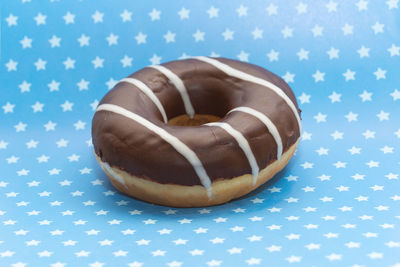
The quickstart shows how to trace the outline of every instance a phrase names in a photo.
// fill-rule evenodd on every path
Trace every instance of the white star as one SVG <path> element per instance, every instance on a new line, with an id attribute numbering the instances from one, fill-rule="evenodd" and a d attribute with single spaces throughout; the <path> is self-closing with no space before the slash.
<path id="1" fill-rule="evenodd" d="M 336 218 L 336 216 L 333 216 L 327 215 L 323 217 L 320 217 L 326 221 L 335 220 Z"/>
<path id="2" fill-rule="evenodd" d="M 158 221 L 157 220 L 149 219 L 145 220 L 142 222 L 146 224 L 146 225 L 149 224 L 154 224 Z"/>
<path id="3" fill-rule="evenodd" d="M 180 238 L 176 240 L 174 240 L 172 241 L 176 244 L 174 245 L 185 245 L 186 244 L 188 240 L 184 240 Z M 173 230 L 168 230 L 171 231 Z"/>
<path id="4" fill-rule="evenodd" d="M 222 37 L 223 36 L 225 41 L 229 40 L 233 40 L 234 39 L 233 34 L 234 36 L 234 31 L 232 31 L 228 28 L 226 28 L 224 32 L 222 33 Z"/>
<path id="5" fill-rule="evenodd" d="M 333 253 L 331 254 L 326 256 L 326 258 L 330 261 L 340 260 L 342 259 L 342 255 L 341 254 L 337 254 Z"/>
<path id="6" fill-rule="evenodd" d="M 110 78 L 106 83 L 106 84 L 108 88 L 108 90 L 112 89 L 119 81 L 115 80 L 112 78 Z"/>
<path id="7" fill-rule="evenodd" d="M 377 233 L 367 232 L 362 234 L 364 235 L 364 236 L 368 238 L 375 237 L 375 238 L 379 236 L 378 235 Z"/>
<path id="8" fill-rule="evenodd" d="M 153 10 L 148 14 L 151 18 L 152 21 L 159 20 L 160 20 L 161 11 L 159 10 L 157 10 L 153 8 Z"/>
<path id="9" fill-rule="evenodd" d="M 48 84 L 48 85 L 50 92 L 57 91 L 59 91 L 60 82 L 57 82 L 53 80 L 52 79 L 51 83 Z"/>
<path id="10" fill-rule="evenodd" d="M 81 79 L 81 81 L 77 83 L 78 88 L 79 86 L 79 91 L 86 90 L 88 90 L 88 86 L 90 82 L 83 79 Z"/>
<path id="11" fill-rule="evenodd" d="M 67 100 L 62 104 L 60 105 L 63 110 L 63 112 L 70 111 L 72 111 L 72 106 L 73 108 L 74 103 L 72 103 Z"/>
<path id="12" fill-rule="evenodd" d="M 366 48 L 364 45 L 358 50 L 357 51 L 358 55 L 359 53 L 360 58 L 369 57 L 369 54 L 370 48 Z"/>
<path id="13" fill-rule="evenodd" d="M 147 43 L 146 42 L 147 35 L 146 35 L 141 32 L 139 32 L 135 37 L 136 40 L 138 45 L 143 44 Z"/>
<path id="14" fill-rule="evenodd" d="M 308 103 L 310 103 L 310 99 L 311 95 L 308 95 L 303 92 L 301 96 L 297 98 L 299 99 L 301 104 Z"/>
<path id="15" fill-rule="evenodd" d="M 34 240 L 29 240 L 31 241 L 27 241 L 25 242 L 27 246 L 35 246 L 40 245 L 38 244 L 42 241 Z"/>
<path id="16" fill-rule="evenodd" d="M 128 251 L 119 250 L 114 252 L 113 253 L 115 257 L 117 257 L 126 256 L 128 253 Z"/>
<path id="17" fill-rule="evenodd" d="M 398 138 L 400 138 L 400 128 L 395 132 L 394 133 Z"/>
<path id="18" fill-rule="evenodd" d="M 69 141 L 64 139 L 64 138 L 61 139 L 56 142 L 58 148 L 64 147 L 68 147 L 67 146 L 69 142 Z"/>
<path id="19" fill-rule="evenodd" d="M 262 30 L 257 27 L 250 33 L 254 36 L 253 37 L 254 40 L 261 39 L 263 38 L 263 30 Z"/>
<path id="20" fill-rule="evenodd" d="M 246 7 L 242 5 L 240 5 L 239 8 L 236 9 L 236 13 L 237 12 L 239 17 L 247 16 L 248 7 Z"/>
<path id="21" fill-rule="evenodd" d="M 317 24 L 310 30 L 314 33 L 313 34 L 314 37 L 321 36 L 323 35 L 323 27 L 322 27 Z"/>
<path id="22" fill-rule="evenodd" d="M 57 175 L 62 171 L 59 169 L 54 168 L 48 171 L 49 173 L 49 175 Z"/>
<path id="23" fill-rule="evenodd" d="M 24 37 L 21 41 L 20 39 L 20 44 L 21 44 L 23 49 L 28 48 L 32 48 L 32 39 L 27 37 L 28 36 L 24 36 Z"/>
<path id="24" fill-rule="evenodd" d="M 335 12 L 337 11 L 337 5 L 338 3 L 331 0 L 326 4 L 326 8 L 328 9 L 328 13 Z"/>
<path id="25" fill-rule="evenodd" d="M 279 52 L 278 52 L 273 49 L 272 48 L 268 54 L 267 53 L 267 57 L 268 57 L 270 62 L 277 61 L 279 60 Z"/>
<path id="26" fill-rule="evenodd" d="M 288 197 L 290 198 L 285 199 L 285 201 L 287 201 L 289 203 L 294 203 L 292 202 L 297 203 L 298 202 L 298 198 Z M 312 168 L 310 167 L 306 166 L 308 167 L 303 167 L 306 168 Z M 304 165 L 309 162 L 305 162 L 307 163 L 301 165 Z M 313 165 L 308 165 L 311 166 Z"/>
<path id="27" fill-rule="evenodd" d="M 78 252 L 73 253 L 77 256 L 75 257 L 88 257 L 91 252 L 83 250 L 82 250 Z"/>
<path id="28" fill-rule="evenodd" d="M 341 102 L 341 94 L 337 94 L 334 90 L 331 95 L 327 96 L 331 99 L 331 103 L 340 102 Z"/>
<path id="29" fill-rule="evenodd" d="M 124 56 L 120 61 L 125 69 L 125 67 L 130 67 L 132 66 L 132 62 L 133 58 L 126 55 L 124 55 Z"/>
<path id="30" fill-rule="evenodd" d="M 385 245 L 386 245 L 390 248 L 396 247 L 400 247 L 400 242 L 388 241 L 390 242 L 385 243 Z"/>
<path id="31" fill-rule="evenodd" d="M 38 13 L 36 17 L 34 17 L 35 22 L 36 20 L 36 25 L 38 26 L 43 24 L 44 25 L 46 24 L 46 20 L 47 16 L 40 13 Z"/>
<path id="32" fill-rule="evenodd" d="M 372 26 L 371 27 L 373 30 L 375 35 L 379 33 L 383 33 L 384 31 L 384 24 L 379 24 L 381 23 L 377 22 Z"/>
<path id="33" fill-rule="evenodd" d="M 124 9 L 122 13 L 121 12 L 120 16 L 123 22 L 131 21 L 132 12 L 127 11 L 129 10 Z"/>
<path id="34" fill-rule="evenodd" d="M 349 248 L 359 248 L 360 247 L 360 243 L 354 242 L 349 242 L 344 245 L 347 246 Z"/>
<path id="35" fill-rule="evenodd" d="M 99 103 L 99 102 L 96 98 L 90 105 L 93 111 L 96 109 Z M 88 142 L 89 147 L 91 144 L 91 140 L 88 141 L 90 141 L 90 145 Z"/>
<path id="36" fill-rule="evenodd" d="M 110 34 L 106 39 L 108 43 L 109 46 L 113 45 L 117 45 L 118 44 L 118 40 L 119 36 L 117 35 L 112 34 L 114 33 L 110 33 Z"/>
<path id="37" fill-rule="evenodd" d="M 50 157 L 45 155 L 40 155 L 42 156 L 38 157 L 37 158 L 38 163 L 48 162 L 48 161 Z"/>
<path id="38" fill-rule="evenodd" d="M 320 244 L 311 243 L 307 245 L 304 246 L 309 250 L 313 250 L 320 249 L 321 244 L 320 246 Z"/>
<path id="39" fill-rule="evenodd" d="M 150 245 L 148 244 L 152 241 L 150 240 L 146 240 L 143 239 L 136 241 L 137 245 Z"/>
<path id="40" fill-rule="evenodd" d="M 8 143 L 3 140 L 0 140 L 0 149 L 6 149 L 8 144 Z"/>
<path id="41" fill-rule="evenodd" d="M 364 90 L 362 94 L 358 95 L 362 98 L 362 102 L 368 101 L 372 101 L 372 98 L 371 100 L 372 93 L 368 92 Z"/>
<path id="42" fill-rule="evenodd" d="M 207 11 L 207 12 L 209 16 L 209 18 L 217 18 L 219 15 L 219 9 L 214 7 L 215 6 L 211 6 Z"/>
<path id="43" fill-rule="evenodd" d="M 112 245 L 114 241 L 112 240 L 104 239 L 106 240 L 99 241 L 98 243 L 102 246 L 110 246 Z"/>
<path id="44" fill-rule="evenodd" d="M 385 145 L 385 146 L 380 149 L 384 154 L 386 154 L 390 153 L 392 154 L 393 152 L 394 147 L 393 149 L 393 147 L 389 147 Z"/>
<path id="45" fill-rule="evenodd" d="M 302 135 L 302 141 L 307 140 L 311 140 L 312 134 L 313 133 L 309 133 L 305 131 L 304 131 Z"/>
<path id="46" fill-rule="evenodd" d="M 396 56 L 400 56 L 400 46 L 396 46 L 395 44 L 392 44 L 392 46 L 386 50 L 389 52 L 391 57 Z"/>
<path id="47" fill-rule="evenodd" d="M 280 251 L 282 247 L 280 246 L 272 245 L 268 247 L 265 248 L 270 252 L 273 252 Z"/>
<path id="48" fill-rule="evenodd" d="M 242 248 L 232 247 L 232 248 L 227 250 L 229 254 L 233 255 L 234 254 L 241 254 L 242 250 L 243 250 Z"/>
<path id="49" fill-rule="evenodd" d="M 27 92 L 31 92 L 30 91 L 31 84 L 27 82 L 24 80 L 19 86 L 21 93 Z"/>
<path id="50" fill-rule="evenodd" d="M 223 243 L 225 239 L 223 238 L 216 237 L 216 238 L 208 240 L 212 243 L 215 244 L 220 244 L 221 243 L 222 244 Z"/>
<path id="51" fill-rule="evenodd" d="M 278 13 L 278 6 L 275 5 L 271 3 L 266 9 L 267 12 L 269 16 L 273 15 L 277 15 Z"/>
<path id="52" fill-rule="evenodd" d="M 86 46 L 89 46 L 90 37 L 85 35 L 86 34 L 81 34 L 81 36 L 77 39 L 78 43 L 79 41 L 80 47 Z"/>
<path id="53" fill-rule="evenodd" d="M 214 260 L 214 259 L 205 263 L 210 267 L 216 266 L 220 266 L 222 262 L 223 261 Z"/>
<path id="54" fill-rule="evenodd" d="M 58 47 L 60 47 L 60 44 L 61 38 L 57 37 L 58 36 L 53 35 L 51 39 L 48 40 L 51 46 L 51 48 Z"/>
<path id="55" fill-rule="evenodd" d="M 272 193 L 281 192 L 281 189 L 283 188 L 279 188 L 274 186 L 273 187 L 266 189 Z"/>
<path id="56" fill-rule="evenodd" d="M 193 256 L 202 255 L 203 255 L 204 251 L 204 250 L 195 249 L 188 252 Z"/>
<path id="57" fill-rule="evenodd" d="M 40 103 L 39 103 L 37 100 L 35 104 L 31 106 L 33 110 L 34 113 L 39 112 L 43 112 L 43 110 L 44 104 Z"/>
<path id="58" fill-rule="evenodd" d="M 207 233 L 208 229 L 208 228 L 199 227 L 199 228 L 192 230 L 197 234 L 203 234 Z"/>
<path id="59" fill-rule="evenodd" d="M 17 26 L 18 17 L 13 15 L 13 14 L 10 13 L 8 17 L 5 19 L 8 25 L 8 27 L 15 26 Z"/>
<path id="60" fill-rule="evenodd" d="M 103 19 L 104 13 L 100 13 L 97 9 L 94 14 L 91 16 L 95 24 L 96 23 L 103 22 Z"/>
<path id="61" fill-rule="evenodd" d="M 44 126 L 47 132 L 48 131 L 54 131 L 57 124 L 52 122 L 53 121 L 49 121 L 45 124 L 44 125 Z"/>
<path id="62" fill-rule="evenodd" d="M 379 119 L 380 121 L 389 120 L 389 116 L 390 114 L 381 110 L 380 113 L 379 113 L 376 115 Z"/>
<path id="63" fill-rule="evenodd" d="M 167 30 L 169 31 L 163 36 L 166 42 L 166 43 L 175 42 L 175 40 L 176 34 L 171 32 L 172 31 Z"/>
<path id="64" fill-rule="evenodd" d="M 287 83 L 294 83 L 294 80 L 295 74 L 289 73 L 291 72 L 286 72 L 282 77 L 285 81 Z"/>
<path id="65" fill-rule="evenodd" d="M 18 162 L 19 158 L 20 157 L 12 156 L 6 159 L 8 164 L 13 164 Z"/>
<path id="66" fill-rule="evenodd" d="M 355 199 L 360 202 L 363 201 L 368 201 L 368 197 L 362 196 L 361 195 L 356 198 Z"/>
<path id="67" fill-rule="evenodd" d="M 75 67 L 75 62 L 77 62 L 69 57 L 64 61 L 63 62 L 63 63 L 65 67 L 66 70 L 70 69 L 74 69 Z"/>
<path id="68" fill-rule="evenodd" d="M 349 191 L 349 187 L 341 185 L 338 187 L 335 188 L 340 192 L 347 191 Z M 346 164 L 348 163 L 343 163 Z"/>
<path id="69" fill-rule="evenodd" d="M 18 62 L 15 61 L 11 59 L 4 65 L 8 68 L 7 69 L 8 72 L 13 71 L 17 71 L 17 68 Z"/>
<path id="70" fill-rule="evenodd" d="M 244 230 L 244 227 L 236 226 L 232 227 L 229 229 L 233 232 L 238 232 L 239 231 L 240 232 Z"/>
<path id="71" fill-rule="evenodd" d="M 246 51 L 241 50 L 240 54 L 237 55 L 237 58 L 241 61 L 248 62 L 249 53 L 244 52 Z"/>
<path id="72" fill-rule="evenodd" d="M 263 236 L 258 236 L 255 235 L 251 236 L 247 238 L 250 242 L 261 241 L 262 237 Z"/>
<path id="73" fill-rule="evenodd" d="M 295 256 L 293 255 L 284 259 L 286 260 L 290 263 L 300 262 L 302 258 L 301 256 Z"/>
<path id="74" fill-rule="evenodd" d="M 330 50 L 327 51 L 328 56 L 329 54 L 329 59 L 339 58 L 339 49 L 335 49 L 334 47 L 331 47 Z"/>
<path id="75" fill-rule="evenodd" d="M 386 72 L 388 71 L 384 70 L 380 69 L 382 68 L 378 68 L 377 71 L 376 71 L 373 73 L 376 77 L 377 80 L 384 79 L 386 79 Z"/>
<path id="76" fill-rule="evenodd" d="M 38 143 L 40 143 L 32 139 L 30 141 L 26 143 L 26 145 L 28 149 L 32 148 L 36 148 Z"/>
<path id="77" fill-rule="evenodd" d="M 343 34 L 345 35 L 349 35 L 353 34 L 353 26 L 348 24 L 347 22 L 342 28 Z"/>
<path id="78" fill-rule="evenodd" d="M 325 236 L 325 237 L 330 239 L 331 238 L 338 238 L 339 234 L 335 233 L 331 233 L 331 232 L 323 235 Z"/>
<path id="79" fill-rule="evenodd" d="M 8 102 L 6 104 L 2 106 L 3 109 L 5 114 L 9 113 L 13 113 L 14 111 L 15 104 L 12 104 Z"/>
<path id="80" fill-rule="evenodd" d="M 167 263 L 168 267 L 181 267 L 183 263 L 181 262 L 176 261 L 172 261 L 172 262 Z"/>
<path id="81" fill-rule="evenodd" d="M 347 69 L 345 73 L 342 74 L 345 78 L 346 81 L 353 80 L 355 80 L 355 76 L 356 72 L 352 71 L 349 69 Z"/>
<path id="82" fill-rule="evenodd" d="M 258 264 L 257 265 L 261 263 L 261 259 L 259 258 L 251 258 L 247 260 L 246 259 L 246 263 L 249 265 L 254 265 Z"/>
<path id="83" fill-rule="evenodd" d="M 365 164 L 368 165 L 369 168 L 378 167 L 379 167 L 379 162 L 371 160 Z"/>
<path id="84" fill-rule="evenodd" d="M 192 35 L 195 40 L 195 42 L 204 41 L 205 32 L 200 32 L 202 31 L 198 30 Z"/>
<path id="85" fill-rule="evenodd" d="M 45 70 L 46 68 L 47 61 L 45 61 L 40 58 L 35 62 L 34 63 L 35 67 L 36 65 L 36 69 L 37 71 L 41 70 Z"/>
<path id="86" fill-rule="evenodd" d="M 389 10 L 393 9 L 397 9 L 398 8 L 398 4 L 399 0 L 389 0 L 387 1 L 386 2 L 387 6 L 388 5 Z"/>
<path id="87" fill-rule="evenodd" d="M 42 251 L 37 253 L 39 257 L 49 257 L 54 253 L 46 250 Z"/>
<path id="88" fill-rule="evenodd" d="M 383 253 L 373 252 L 370 253 L 366 255 L 371 259 L 379 259 L 383 258 Z"/>
<path id="89" fill-rule="evenodd" d="M 68 11 L 66 14 L 66 15 L 63 16 L 64 21 L 65 19 L 65 24 L 75 23 L 74 18 L 75 20 L 75 14 L 73 14 Z"/>
<path id="90" fill-rule="evenodd" d="M 256 198 L 253 199 L 249 201 L 253 202 L 253 204 L 259 204 L 263 203 L 264 199 Z"/>
<path id="91" fill-rule="evenodd" d="M 358 10 L 358 11 L 367 10 L 368 8 L 368 2 L 364 0 L 359 0 L 355 5 L 357 6 Z"/>
<path id="92" fill-rule="evenodd" d="M 296 7 L 298 15 L 299 14 L 307 13 L 307 4 L 305 4 L 302 2 L 300 2 Z"/>
<path id="93" fill-rule="evenodd" d="M 104 59 L 97 56 L 96 57 L 95 59 L 91 61 L 94 66 L 95 69 L 99 68 L 103 68 Z"/>
<path id="94" fill-rule="evenodd" d="M 400 99 L 400 90 L 399 92 L 396 88 L 390 95 L 392 96 L 394 102 L 395 101 Z"/>
<path id="95" fill-rule="evenodd" d="M 395 179 L 397 180 L 399 175 L 397 174 L 390 173 L 384 176 L 390 180 Z"/>
<path id="96" fill-rule="evenodd" d="M 333 200 L 333 198 L 331 197 L 324 196 L 324 197 L 319 199 L 323 202 L 332 202 Z"/>
<path id="97" fill-rule="evenodd" d="M 336 168 L 345 168 L 347 164 L 346 162 L 337 161 L 337 162 L 333 164 Z"/>
<path id="98" fill-rule="evenodd" d="M 170 209 L 166 210 L 162 212 L 166 215 L 169 215 L 176 214 L 178 210 Z"/>
<path id="99" fill-rule="evenodd" d="M 318 70 L 312 75 L 316 83 L 317 82 L 324 81 L 324 79 L 325 73 L 321 72 Z"/>
<path id="100" fill-rule="evenodd" d="M 356 121 L 359 119 L 357 118 L 358 116 L 359 115 L 350 111 L 346 116 L 345 114 L 345 116 L 348 121 L 349 122 Z"/>
<path id="101" fill-rule="evenodd" d="M 314 187 L 307 186 L 301 189 L 305 192 L 314 192 L 315 188 L 316 187 Z"/>
<path id="102" fill-rule="evenodd" d="M 234 211 L 236 213 L 243 213 L 247 210 L 246 209 L 238 208 L 231 210 Z"/>
<path id="103" fill-rule="evenodd" d="M 92 267 L 103 267 L 104 263 L 99 262 L 95 261 L 97 262 L 90 263 L 89 266 Z"/>
<path id="104" fill-rule="evenodd" d="M 368 130 L 367 130 L 361 134 L 365 137 L 365 139 L 375 138 L 375 132 Z"/>
<path id="105" fill-rule="evenodd" d="M 155 54 L 153 54 L 152 58 L 149 59 L 152 65 L 157 65 L 161 63 L 162 58 L 158 56 Z"/>
<path id="106" fill-rule="evenodd" d="M 305 50 L 302 48 L 297 52 L 297 56 L 298 56 L 300 61 L 304 60 L 308 60 L 309 51 Z"/>
<path id="107" fill-rule="evenodd" d="M 165 256 L 166 252 L 167 251 L 163 251 L 158 249 L 159 250 L 153 251 L 151 252 L 153 256 Z"/>
<path id="108" fill-rule="evenodd" d="M 281 208 L 271 207 L 273 208 L 268 209 L 271 213 L 276 212 L 280 212 L 281 210 Z"/>
<path id="109" fill-rule="evenodd" d="M 299 234 L 295 234 L 291 233 L 291 234 L 285 236 L 287 239 L 292 240 L 296 240 L 300 239 L 300 235 Z"/>
<path id="110" fill-rule="evenodd" d="M 291 28 L 287 26 L 286 25 L 282 31 L 281 29 L 281 32 L 284 38 L 285 39 L 293 36 L 293 28 Z"/>
<path id="111" fill-rule="evenodd" d="M 64 231 L 57 229 L 58 230 L 50 231 L 50 233 L 52 236 L 61 235 L 65 232 Z"/>
<path id="112" fill-rule="evenodd" d="M 186 9 L 183 6 L 179 12 L 178 11 L 178 15 L 179 15 L 181 20 L 185 19 L 189 19 L 190 10 Z"/>
<path id="113" fill-rule="evenodd" d="M 62 242 L 64 246 L 76 246 L 74 245 L 78 242 L 77 241 L 69 240 L 68 241 L 64 241 Z"/>
<path id="114" fill-rule="evenodd" d="M 16 130 L 16 132 L 24 132 L 26 130 L 27 124 L 25 124 L 21 122 L 17 123 L 19 124 L 14 125 L 14 127 Z"/>

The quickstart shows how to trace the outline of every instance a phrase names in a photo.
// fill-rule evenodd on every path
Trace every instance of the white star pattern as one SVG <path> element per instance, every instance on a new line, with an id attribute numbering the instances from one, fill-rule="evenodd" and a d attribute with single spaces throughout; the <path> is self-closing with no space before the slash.
<path id="1" fill-rule="evenodd" d="M 175 267 L 190 266 L 261 266 L 334 265 L 358 267 L 363 266 L 400 266 L 395 249 L 400 247 L 397 222 L 400 196 L 396 189 L 400 180 L 398 105 L 400 101 L 399 80 L 397 68 L 400 55 L 400 43 L 396 38 L 399 0 L 372 1 L 364 0 L 346 1 L 330 0 L 320 3 L 304 0 L 284 3 L 279 1 L 255 2 L 234 1 L 229 4 L 214 1 L 177 3 L 145 2 L 131 6 L 116 0 L 110 7 L 102 0 L 91 6 L 82 0 L 68 6 L 57 0 L 45 1 L 39 5 L 30 0 L 21 0 L 3 6 L 2 64 L 0 99 L 0 233 L 0 258 L 4 266 L 45 265 L 55 267 L 76 265 L 77 260 L 90 267 L 119 266 L 143 267 L 151 265 Z M 301 115 L 303 129 L 297 150 L 287 166 L 270 182 L 248 195 L 220 206 L 188 209 L 172 208 L 149 204 L 122 194 L 114 188 L 94 159 L 93 148 L 99 144 L 91 139 L 92 117 L 103 96 L 124 77 L 150 64 L 156 65 L 176 59 L 186 59 L 199 55 L 232 58 L 259 65 L 277 74 L 292 87 Z M 143 82 L 149 85 L 160 82 L 156 79 Z"/>

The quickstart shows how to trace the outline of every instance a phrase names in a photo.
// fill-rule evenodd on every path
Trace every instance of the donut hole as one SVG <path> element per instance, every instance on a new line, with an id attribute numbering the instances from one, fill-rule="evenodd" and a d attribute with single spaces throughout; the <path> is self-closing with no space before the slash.
<path id="1" fill-rule="evenodd" d="M 193 118 L 190 118 L 187 114 L 183 114 L 172 118 L 168 121 L 168 125 L 169 124 L 177 126 L 199 126 L 207 123 L 219 121 L 221 117 L 209 114 L 195 114 Z"/>

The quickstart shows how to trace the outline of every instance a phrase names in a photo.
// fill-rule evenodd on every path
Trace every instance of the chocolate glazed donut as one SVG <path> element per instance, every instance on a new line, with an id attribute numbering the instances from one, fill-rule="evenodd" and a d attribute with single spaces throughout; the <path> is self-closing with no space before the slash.
<path id="1" fill-rule="evenodd" d="M 220 204 L 244 195 L 263 184 L 284 167 L 292 156 L 299 141 L 301 129 L 300 111 L 293 93 L 289 86 L 279 77 L 260 67 L 250 64 L 223 58 L 196 57 L 191 59 L 174 61 L 160 65 L 147 67 L 120 81 L 100 102 L 92 121 L 92 136 L 96 158 L 114 186 L 121 191 L 131 196 L 157 204 L 180 207 L 194 207 Z"/>

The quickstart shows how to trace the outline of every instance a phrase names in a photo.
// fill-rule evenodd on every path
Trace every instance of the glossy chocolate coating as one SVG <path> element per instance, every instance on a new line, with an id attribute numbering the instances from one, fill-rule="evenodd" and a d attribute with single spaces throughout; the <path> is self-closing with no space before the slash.
<path id="1" fill-rule="evenodd" d="M 176 74 L 184 83 L 196 114 L 212 114 L 222 118 L 219 122 L 226 122 L 243 134 L 250 146 L 261 170 L 277 159 L 277 146 L 274 139 L 262 122 L 251 115 L 241 112 L 226 113 L 237 106 L 250 107 L 268 116 L 276 126 L 282 139 L 283 153 L 296 142 L 300 135 L 295 115 L 284 100 L 269 88 L 253 83 L 241 80 L 227 75 L 210 64 L 194 59 L 186 59 L 161 64 Z M 137 176 L 164 184 L 168 183 L 184 185 L 201 185 L 200 181 L 191 164 L 168 143 L 159 136 L 135 121 L 108 111 L 95 112 L 92 123 L 92 135 L 95 152 L 103 161 Z M 100 104 L 112 104 L 120 106 L 143 117 L 178 138 L 197 154 L 211 180 L 231 178 L 251 173 L 250 165 L 244 153 L 232 136 L 219 127 L 199 126 L 177 126 L 164 123 L 158 109 L 148 97 L 132 84 L 121 82 L 105 95 Z M 183 102 L 178 91 L 165 75 L 152 68 L 144 68 L 129 76 L 145 83 L 155 94 L 163 106 L 169 119 L 185 113 Z M 216 58 L 221 62 L 239 70 L 268 81 L 281 88 L 292 101 L 300 113 L 294 94 L 288 85 L 276 75 L 258 66 L 224 58 Z"/>

